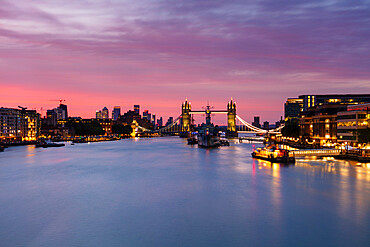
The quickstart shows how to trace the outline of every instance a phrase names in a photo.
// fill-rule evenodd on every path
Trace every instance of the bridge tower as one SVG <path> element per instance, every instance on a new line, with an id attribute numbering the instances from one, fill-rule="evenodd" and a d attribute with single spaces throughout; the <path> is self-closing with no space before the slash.
<path id="1" fill-rule="evenodd" d="M 236 130 L 236 105 L 234 101 L 233 103 L 232 97 L 230 102 L 228 102 L 227 108 L 228 126 L 227 130 L 231 135 L 235 135 L 237 133 Z"/>
<path id="2" fill-rule="evenodd" d="M 190 111 L 191 111 L 191 107 L 190 103 L 186 100 L 182 105 L 182 131 L 184 132 L 186 132 L 190 131 L 191 120 L 191 116 Z"/>

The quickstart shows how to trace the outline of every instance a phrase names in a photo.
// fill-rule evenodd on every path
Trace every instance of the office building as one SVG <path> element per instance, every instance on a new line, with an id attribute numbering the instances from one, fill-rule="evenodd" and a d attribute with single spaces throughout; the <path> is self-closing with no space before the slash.
<path id="1" fill-rule="evenodd" d="M 266 120 L 263 124 L 263 129 L 268 130 L 269 130 L 269 122 L 267 121 Z"/>
<path id="2" fill-rule="evenodd" d="M 134 105 L 134 111 L 138 114 L 140 114 L 140 105 Z"/>
<path id="3" fill-rule="evenodd" d="M 40 114 L 33 110 L 26 110 L 24 107 L 22 110 L 9 108 L 0 108 L 0 138 L 3 140 L 21 140 L 32 141 L 37 140 L 40 133 Z"/>
<path id="4" fill-rule="evenodd" d="M 155 127 L 156 121 L 156 116 L 154 113 L 151 118 L 153 126 L 154 125 Z"/>
<path id="5" fill-rule="evenodd" d="M 167 121 L 166 126 L 167 126 L 173 123 L 173 117 L 169 117 Z"/>
<path id="6" fill-rule="evenodd" d="M 67 105 L 63 104 L 60 104 L 58 108 L 62 109 L 64 111 L 61 116 L 63 118 L 57 118 L 60 119 L 68 119 L 68 114 Z"/>
<path id="7" fill-rule="evenodd" d="M 98 111 L 96 111 L 96 119 L 102 119 L 102 111 L 100 110 Z"/>
<path id="8" fill-rule="evenodd" d="M 300 95 L 298 98 L 303 100 L 303 111 L 307 111 L 310 107 L 314 107 L 318 105 L 331 104 L 351 105 L 356 104 L 363 104 L 370 103 L 370 94 L 330 94 L 326 95 Z"/>
<path id="9" fill-rule="evenodd" d="M 358 131 L 362 129 L 370 128 L 370 103 L 368 104 L 364 104 L 348 106 L 346 111 L 342 111 L 337 113 L 337 138 L 338 142 L 359 143 L 358 136 Z"/>
<path id="10" fill-rule="evenodd" d="M 109 112 L 107 108 L 108 107 L 104 107 L 101 112 L 102 118 L 103 119 L 109 119 Z"/>
<path id="11" fill-rule="evenodd" d="M 157 125 L 160 127 L 163 126 L 163 119 L 161 116 L 157 121 Z"/>
<path id="12" fill-rule="evenodd" d="M 303 108 L 304 100 L 300 98 L 288 98 L 285 104 L 284 105 L 284 117 L 286 121 L 290 118 L 299 118 L 299 114 L 303 111 Z M 311 105 L 311 100 L 310 103 Z"/>
<path id="13" fill-rule="evenodd" d="M 115 106 L 112 112 L 112 119 L 115 121 L 117 121 L 121 115 L 121 108 L 119 106 Z"/>
<path id="14" fill-rule="evenodd" d="M 56 109 L 51 109 L 53 110 L 47 110 L 45 122 L 42 122 L 49 126 L 57 126 L 57 120 L 58 120 L 56 111 L 54 110 Z"/>
<path id="15" fill-rule="evenodd" d="M 152 119 L 151 120 L 151 115 L 148 110 L 145 110 L 143 113 L 143 117 L 141 118 L 148 120 L 150 123 Z"/>
<path id="16" fill-rule="evenodd" d="M 258 116 L 254 116 L 254 122 L 253 120 L 252 125 L 256 127 L 261 128 L 260 121 L 260 117 Z"/>

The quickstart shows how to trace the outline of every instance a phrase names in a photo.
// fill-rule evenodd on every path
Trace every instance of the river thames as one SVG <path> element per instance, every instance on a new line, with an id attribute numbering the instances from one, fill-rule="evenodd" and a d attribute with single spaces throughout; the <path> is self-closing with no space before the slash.
<path id="1" fill-rule="evenodd" d="M 31 146 L 11 147 L 0 154 L 0 246 L 134 246 L 321 246 L 370 246 L 370 164 L 328 159 L 297 159 L 296 165 L 284 166 L 251 159 L 252 148 L 262 144 L 232 143 L 230 147 L 208 150 L 186 145 L 186 140 L 175 137 L 158 138 L 128 139 L 118 141 L 71 145 L 67 143 L 65 147 L 44 149 Z"/>

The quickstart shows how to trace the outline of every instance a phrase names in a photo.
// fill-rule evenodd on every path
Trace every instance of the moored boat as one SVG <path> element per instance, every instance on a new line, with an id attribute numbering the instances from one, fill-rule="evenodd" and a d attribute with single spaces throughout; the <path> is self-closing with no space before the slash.
<path id="1" fill-rule="evenodd" d="M 187 139 L 188 145 L 191 145 L 198 144 L 198 140 L 193 136 L 194 137 L 191 137 Z"/>
<path id="2" fill-rule="evenodd" d="M 201 125 L 198 131 L 198 147 L 209 148 L 217 147 L 221 146 L 220 138 L 218 135 L 218 131 L 215 127 L 211 122 L 211 116 L 210 106 L 207 106 L 205 113 L 206 113 L 206 123 Z"/>
<path id="3" fill-rule="evenodd" d="M 252 156 L 254 158 L 266 160 L 271 162 L 280 163 L 294 163 L 295 161 L 295 157 L 288 151 L 290 150 L 283 149 L 279 149 L 279 148 L 275 146 L 271 146 L 269 147 L 261 148 L 257 148 L 257 149 L 253 151 Z"/>
<path id="4" fill-rule="evenodd" d="M 66 145 L 63 143 L 56 143 L 49 141 L 42 141 L 38 143 L 37 142 L 36 147 L 39 147 L 46 148 L 51 147 L 61 147 Z"/>

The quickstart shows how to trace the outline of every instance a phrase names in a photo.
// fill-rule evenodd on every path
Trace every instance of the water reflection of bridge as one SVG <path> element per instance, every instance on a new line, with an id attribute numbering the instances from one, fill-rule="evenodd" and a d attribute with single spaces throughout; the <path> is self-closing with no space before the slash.
<path id="1" fill-rule="evenodd" d="M 172 123 L 162 128 L 155 130 L 151 130 L 138 125 L 139 124 L 135 123 L 135 132 L 142 132 L 146 133 L 159 134 L 171 134 L 188 133 L 194 131 L 195 127 L 193 123 L 193 116 L 201 114 L 227 114 L 227 130 L 226 132 L 227 136 L 235 137 L 238 136 L 238 133 L 244 133 L 263 134 L 270 133 L 274 134 L 279 133 L 283 126 L 272 130 L 267 130 L 256 127 L 244 120 L 236 114 L 236 103 L 232 99 L 228 102 L 226 110 L 215 110 L 208 108 L 204 110 L 192 110 L 190 101 L 189 103 L 187 99 L 182 104 L 182 110 L 181 115 L 176 118 Z"/>

